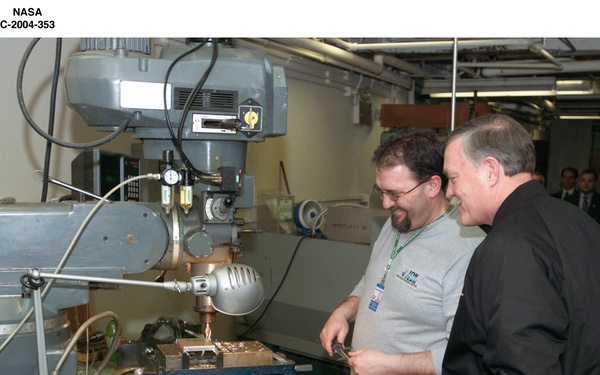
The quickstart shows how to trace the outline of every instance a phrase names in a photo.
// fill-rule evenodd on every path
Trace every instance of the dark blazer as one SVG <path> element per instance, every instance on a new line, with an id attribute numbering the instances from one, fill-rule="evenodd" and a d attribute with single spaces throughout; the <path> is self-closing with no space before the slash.
<path id="1" fill-rule="evenodd" d="M 562 190 L 560 190 L 554 193 L 550 194 L 550 196 L 557 198 L 562 198 Z"/>
<path id="2" fill-rule="evenodd" d="M 550 198 L 539 183 L 533 181 L 521 185 L 504 201 L 496 213 L 490 233 L 475 251 L 465 276 L 463 294 L 460 299 L 443 363 L 443 374 L 525 373 L 529 375 L 566 374 L 600 374 L 600 287 L 600 253 L 597 248 L 600 238 L 600 226 L 580 209 L 558 199 Z"/>
<path id="3" fill-rule="evenodd" d="M 597 222 L 600 223 L 600 193 L 596 192 L 593 192 L 589 208 L 587 213 Z M 575 190 L 574 193 L 565 199 L 564 200 L 575 205 L 579 207 L 580 198 L 581 194 L 578 190 Z M 560 193 L 559 196 L 560 198 Z"/>
<path id="4" fill-rule="evenodd" d="M 590 206 L 588 209 L 588 214 L 598 223 L 600 223 L 600 194 L 596 192 L 592 192 L 592 198 L 590 202 Z M 576 190 L 572 195 L 568 196 L 565 200 L 567 202 L 572 203 L 578 207 L 579 207 L 579 201 L 581 198 L 581 193 Z"/>
<path id="5" fill-rule="evenodd" d="M 579 206 L 580 194 L 581 193 L 577 190 L 573 190 L 575 191 L 570 195 L 564 199 L 564 200 L 577 206 Z M 559 197 L 560 199 L 560 196 Z"/>
<path id="6" fill-rule="evenodd" d="M 575 188 L 572 194 L 564 200 L 570 201 L 572 204 L 576 195 L 577 200 L 579 197 L 579 193 L 578 189 Z M 562 189 L 554 193 L 550 194 L 550 196 L 557 198 L 562 199 L 562 195 L 563 193 Z M 578 199 L 575 204 L 578 205 Z"/>
<path id="7" fill-rule="evenodd" d="M 600 223 L 600 194 L 597 192 L 593 192 L 589 208 L 587 213 L 597 222 Z M 577 199 L 577 204 L 579 204 L 579 193 Z"/>

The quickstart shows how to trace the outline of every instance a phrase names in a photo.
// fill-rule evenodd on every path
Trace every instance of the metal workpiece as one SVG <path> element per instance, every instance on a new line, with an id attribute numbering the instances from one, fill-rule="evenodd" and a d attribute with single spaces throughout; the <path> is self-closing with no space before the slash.
<path id="1" fill-rule="evenodd" d="M 229 367 L 270 365 L 273 363 L 273 352 L 263 344 L 258 341 L 244 341 L 226 342 L 216 342 L 215 345 L 217 353 L 217 367 Z"/>
<path id="2" fill-rule="evenodd" d="M 212 375 L 216 374 L 229 375 L 264 374 L 292 375 L 296 373 L 295 363 L 275 353 L 263 344 L 257 341 L 213 341 L 203 338 L 196 338 L 192 339 L 177 339 L 174 343 L 157 345 L 156 351 L 147 354 L 141 358 L 146 368 L 157 371 L 165 371 L 171 374 L 197 374 Z"/>

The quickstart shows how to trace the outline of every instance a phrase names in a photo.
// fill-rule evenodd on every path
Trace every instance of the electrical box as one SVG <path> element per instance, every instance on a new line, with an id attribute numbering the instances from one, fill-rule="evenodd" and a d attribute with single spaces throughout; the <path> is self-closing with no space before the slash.
<path id="1" fill-rule="evenodd" d="M 132 156 L 107 151 L 98 149 L 83 150 L 71 163 L 71 177 L 73 186 L 99 196 L 103 196 L 120 183 L 132 177 L 140 175 L 140 159 Z M 109 196 L 107 200 L 118 201 L 140 201 L 140 190 L 139 179 L 122 187 Z M 72 200 L 80 200 L 81 193 L 72 190 Z M 84 196 L 83 200 L 92 200 L 93 198 L 89 196 Z"/>

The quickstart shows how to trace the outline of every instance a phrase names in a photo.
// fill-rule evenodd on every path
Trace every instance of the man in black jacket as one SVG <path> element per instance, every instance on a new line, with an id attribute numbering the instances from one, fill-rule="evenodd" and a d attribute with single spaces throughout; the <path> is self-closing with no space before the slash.
<path id="1" fill-rule="evenodd" d="M 564 199 L 572 203 L 577 204 L 577 203 L 571 200 L 576 193 L 578 197 L 578 192 L 576 188 L 578 175 L 578 170 L 573 167 L 566 167 L 561 170 L 560 185 L 561 183 L 561 190 L 551 194 L 551 196 L 561 199 Z"/>
<path id="2" fill-rule="evenodd" d="M 597 180 L 597 172 L 592 169 L 587 169 L 582 171 L 579 179 L 578 186 L 579 193 L 576 202 L 572 202 L 576 204 L 593 218 L 596 222 L 600 223 L 600 194 L 595 191 L 595 188 Z"/>
<path id="3" fill-rule="evenodd" d="M 443 363 L 443 374 L 485 374 L 489 373 L 541 375 L 564 374 L 600 374 L 600 250 L 600 226 L 588 215 L 574 205 L 549 196 L 543 187 L 530 178 L 535 166 L 535 150 L 530 136 L 520 124 L 508 116 L 495 114 L 474 119 L 454 130 L 446 139 L 444 168 L 449 180 L 446 196 L 457 199 L 463 225 L 491 224 L 490 233 L 475 251 L 466 274 L 463 291 L 453 325 Z"/>

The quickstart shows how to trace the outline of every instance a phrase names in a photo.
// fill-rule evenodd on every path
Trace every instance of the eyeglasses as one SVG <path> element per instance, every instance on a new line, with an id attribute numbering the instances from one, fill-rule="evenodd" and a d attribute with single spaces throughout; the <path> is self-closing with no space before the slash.
<path id="1" fill-rule="evenodd" d="M 384 195 L 388 197 L 391 201 L 396 201 L 400 198 L 408 194 L 416 189 L 420 186 L 428 180 L 426 180 L 421 182 L 411 189 L 403 193 L 395 193 L 387 191 L 382 190 L 376 185 L 373 186 L 373 190 L 379 195 L 380 199 L 383 199 Z"/>

